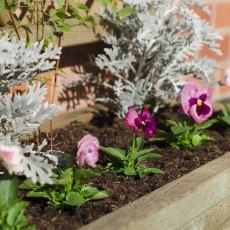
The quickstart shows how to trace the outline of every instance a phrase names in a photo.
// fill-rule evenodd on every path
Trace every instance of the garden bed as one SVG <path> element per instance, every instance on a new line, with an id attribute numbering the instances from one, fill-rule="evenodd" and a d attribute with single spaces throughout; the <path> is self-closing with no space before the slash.
<path id="1" fill-rule="evenodd" d="M 128 177 L 117 175 L 113 173 L 108 173 L 92 180 L 88 183 L 96 185 L 100 189 L 108 190 L 110 194 L 109 198 L 98 201 L 91 201 L 83 205 L 79 208 L 75 208 L 61 213 L 55 208 L 46 204 L 43 200 L 31 201 L 26 211 L 31 223 L 35 225 L 38 229 L 76 229 L 118 209 L 119 210 L 89 225 L 86 229 L 101 229 L 109 225 L 111 229 L 133 229 L 133 225 L 141 227 L 146 226 L 146 229 L 152 229 L 152 226 L 159 226 L 155 229 L 166 229 L 169 223 L 174 223 L 177 227 L 182 224 L 187 224 L 187 229 L 192 220 L 198 225 L 204 223 L 209 224 L 213 218 L 218 216 L 212 213 L 221 213 L 221 219 L 215 218 L 220 221 L 219 226 L 225 222 L 228 218 L 229 200 L 229 180 L 229 156 L 226 152 L 230 151 L 230 130 L 219 126 L 208 130 L 208 133 L 215 138 L 215 141 L 206 143 L 200 147 L 190 150 L 187 149 L 181 150 L 174 149 L 163 143 L 155 145 L 151 144 L 150 146 L 155 148 L 155 152 L 162 154 L 164 158 L 151 160 L 148 164 L 159 168 L 165 171 L 165 175 L 152 175 L 146 180 L 142 180 L 132 177 Z M 57 134 L 54 144 L 54 149 L 64 151 L 67 153 L 76 152 L 76 142 L 80 140 L 85 134 L 89 133 L 98 137 L 101 145 L 122 148 L 127 148 L 127 143 L 131 142 L 132 131 L 126 127 L 123 120 L 113 119 L 111 115 L 103 111 L 103 115 L 97 115 L 88 123 L 75 121 L 63 128 L 56 130 Z M 170 118 L 175 111 L 172 108 L 170 113 L 162 112 L 160 119 L 158 119 L 159 126 L 164 125 L 164 120 Z M 99 167 L 105 166 L 108 159 L 105 155 L 101 154 L 99 163 Z M 217 158 L 218 159 L 194 171 L 193 170 Z M 128 203 L 132 203 L 122 208 L 120 208 Z M 88 113 L 87 119 L 92 116 Z M 154 218 L 159 221 L 155 222 Z M 145 196 L 138 200 L 141 196 Z M 85 116 L 80 115 L 81 118 Z M 218 226 L 218 224 L 212 226 Z"/>

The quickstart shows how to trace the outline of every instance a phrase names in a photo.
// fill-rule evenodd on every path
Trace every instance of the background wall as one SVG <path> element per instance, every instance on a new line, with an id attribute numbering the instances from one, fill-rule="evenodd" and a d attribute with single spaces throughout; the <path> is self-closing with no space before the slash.
<path id="1" fill-rule="evenodd" d="M 89 57 L 95 55 L 103 50 L 103 45 L 99 43 L 95 44 L 92 44 L 79 47 L 70 47 L 63 50 L 64 55 L 62 58 L 62 65 L 67 75 L 66 77 L 59 76 L 58 81 L 58 86 L 55 91 L 55 102 L 61 104 L 65 113 L 66 109 L 71 110 L 84 108 L 92 104 L 92 100 L 90 99 L 94 93 L 94 89 L 89 85 L 87 86 L 80 80 L 84 79 L 84 74 L 88 72 L 88 66 L 91 71 L 94 67 L 89 64 Z M 201 56 L 207 56 L 215 59 L 219 65 L 219 68 L 217 69 L 215 79 L 225 83 L 224 74 L 226 68 L 230 66 L 230 0 L 206 0 L 211 11 L 210 15 L 205 14 L 204 12 L 198 11 L 201 16 L 209 21 L 223 37 L 223 39 L 220 43 L 223 56 L 217 56 L 206 47 L 204 47 L 198 55 Z M 226 86 L 216 87 L 214 94 L 214 100 L 220 100 L 228 98 L 230 101 L 230 88 Z M 49 91 L 47 98 L 50 102 L 53 92 L 53 87 L 49 85 Z M 51 72 L 42 74 L 43 77 L 52 79 L 54 73 Z M 83 3 L 89 2 L 86 0 L 82 0 Z M 93 9 L 94 12 L 97 9 Z"/>
<path id="2" fill-rule="evenodd" d="M 220 67 L 217 72 L 216 79 L 219 80 L 224 83 L 225 82 L 224 77 L 224 70 L 228 67 L 230 67 L 230 0 L 207 0 L 208 4 L 211 10 L 211 15 L 207 15 L 203 13 L 199 12 L 198 13 L 212 24 L 223 37 L 223 39 L 220 44 L 221 45 L 221 49 L 223 53 L 223 56 L 218 56 L 216 55 L 212 52 L 208 51 L 207 47 L 204 47 L 202 51 L 200 53 L 201 56 L 208 56 L 215 59 L 218 63 Z M 218 87 L 215 91 L 214 98 L 215 100 L 219 100 L 229 98 L 230 100 L 230 88 L 226 86 L 221 86 L 223 87 Z"/>

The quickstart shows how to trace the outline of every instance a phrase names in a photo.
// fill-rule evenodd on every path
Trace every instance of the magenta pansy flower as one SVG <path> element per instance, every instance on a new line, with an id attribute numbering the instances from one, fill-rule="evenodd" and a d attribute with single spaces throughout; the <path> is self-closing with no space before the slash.
<path id="1" fill-rule="evenodd" d="M 136 132 L 140 132 L 138 131 L 143 130 L 146 137 L 150 138 L 154 136 L 155 132 L 156 132 L 157 126 L 155 119 L 152 117 L 151 116 L 149 111 L 147 108 L 143 108 L 139 115 L 137 112 L 134 108 L 130 108 L 126 114 L 125 119 L 126 125 L 132 129 L 136 130 L 134 131 Z"/>
<path id="2" fill-rule="evenodd" d="M 192 117 L 197 123 L 201 123 L 205 121 L 212 116 L 213 112 L 213 109 L 211 104 L 211 100 L 212 88 L 208 86 L 204 86 L 198 85 L 193 82 L 187 82 L 184 86 L 181 92 L 180 96 L 181 106 L 180 111 L 182 112 L 188 116 Z"/>
<path id="3" fill-rule="evenodd" d="M 98 161 L 99 157 L 99 142 L 97 138 L 89 134 L 87 134 L 79 141 L 77 147 L 78 149 L 76 157 L 76 161 L 77 165 L 82 166 L 86 165 L 90 166 L 94 168 L 96 167 L 96 162 Z"/>

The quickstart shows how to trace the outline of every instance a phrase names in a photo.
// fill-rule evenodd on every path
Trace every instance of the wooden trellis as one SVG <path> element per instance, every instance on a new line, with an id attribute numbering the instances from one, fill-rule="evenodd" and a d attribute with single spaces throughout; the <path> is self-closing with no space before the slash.
<path id="1" fill-rule="evenodd" d="M 82 25 L 74 26 L 73 27 L 70 32 L 64 33 L 63 42 L 63 47 L 73 46 L 87 44 L 99 41 L 99 38 L 95 35 L 99 33 L 102 34 L 106 33 L 102 26 L 97 21 L 95 26 L 89 23 L 88 22 L 87 26 Z M 43 31 L 38 28 L 37 24 L 28 23 L 28 18 L 27 20 L 26 14 L 20 21 L 15 15 L 13 19 L 19 35 L 24 38 L 28 37 L 30 41 L 35 41 L 42 37 L 43 33 L 43 38 L 47 38 L 53 34 L 53 28 L 48 25 L 45 26 Z M 13 26 L 9 26 L 10 22 L 12 25 L 12 20 L 11 16 L 8 11 L 2 11 L 0 14 L 0 37 L 7 33 L 12 37 L 18 37 Z M 91 5 L 89 14 L 93 14 L 98 8 L 98 4 L 99 4 L 98 0 L 94 0 Z M 69 18 L 65 22 L 71 25 L 76 25 L 76 19 Z M 59 37 L 53 35 L 53 40 L 54 44 L 58 44 Z M 46 0 L 46 4 L 50 3 Z M 71 0 L 70 3 L 71 5 Z"/>

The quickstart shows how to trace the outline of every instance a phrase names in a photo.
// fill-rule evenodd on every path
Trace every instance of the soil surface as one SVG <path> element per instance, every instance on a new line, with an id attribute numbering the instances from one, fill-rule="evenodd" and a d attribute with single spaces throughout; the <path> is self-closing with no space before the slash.
<path id="1" fill-rule="evenodd" d="M 207 130 L 207 133 L 215 138 L 215 141 L 208 142 L 199 147 L 191 150 L 187 149 L 179 150 L 173 148 L 165 144 L 149 145 L 155 148 L 155 152 L 160 153 L 164 158 L 151 160 L 148 164 L 162 169 L 166 175 L 152 175 L 146 180 L 141 180 L 137 178 L 118 175 L 112 173 L 108 173 L 92 180 L 88 183 L 96 185 L 100 189 L 106 190 L 110 192 L 110 197 L 99 201 L 91 201 L 78 208 L 74 208 L 70 210 L 61 213 L 54 207 L 47 205 L 46 201 L 40 200 L 36 201 L 27 199 L 30 203 L 26 211 L 30 221 L 37 229 L 46 230 L 64 230 L 77 229 L 81 226 L 99 218 L 104 215 L 109 213 L 172 181 L 210 161 L 222 155 L 230 150 L 230 129 L 221 125 L 216 125 Z M 54 143 L 55 150 L 60 150 L 68 153 L 76 151 L 76 144 L 85 134 L 89 133 L 99 138 L 100 145 L 122 148 L 126 149 L 131 140 L 132 135 L 132 131 L 126 127 L 123 120 L 113 119 L 108 113 L 94 118 L 91 123 L 86 123 L 74 122 L 64 128 L 59 130 L 55 130 L 56 135 Z M 172 109 L 166 112 L 162 111 L 157 121 L 160 129 L 165 125 L 165 120 L 171 118 L 176 109 Z M 100 156 L 99 167 L 105 166 L 109 159 L 102 154 Z"/>

